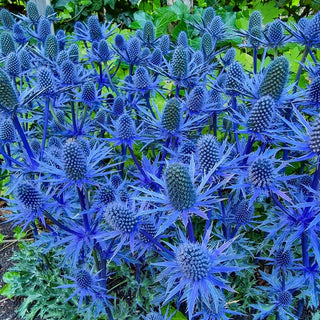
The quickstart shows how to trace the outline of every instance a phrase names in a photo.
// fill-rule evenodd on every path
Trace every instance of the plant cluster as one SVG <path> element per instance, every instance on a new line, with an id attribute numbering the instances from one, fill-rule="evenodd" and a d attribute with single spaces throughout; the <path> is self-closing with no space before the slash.
<path id="1" fill-rule="evenodd" d="M 185 31 L 181 31 L 174 43 L 166 33 L 158 37 L 152 21 L 146 21 L 142 29 L 125 38 L 111 22 L 100 23 L 97 16 L 90 16 L 85 23 L 75 22 L 73 35 L 52 28 L 57 19 L 54 9 L 48 5 L 45 17 L 40 15 L 35 2 L 28 1 L 25 15 L 12 15 L 6 8 L 0 11 L 1 24 L 0 45 L 1 60 L 0 77 L 0 150 L 2 171 L 10 174 L 5 198 L 10 208 L 9 221 L 33 232 L 34 244 L 24 246 L 14 270 L 17 281 L 8 281 L 14 294 L 21 295 L 36 291 L 38 296 L 27 298 L 19 312 L 29 320 L 38 315 L 48 319 L 66 319 L 76 315 L 81 319 L 234 319 L 249 313 L 255 319 L 299 319 L 319 307 L 320 271 L 320 205 L 319 201 L 320 155 L 320 73 L 315 51 L 320 43 L 320 13 L 290 25 L 278 19 L 265 26 L 260 11 L 251 13 L 247 30 L 231 30 L 211 6 L 206 8 L 200 18 L 188 23 L 201 38 L 199 46 L 194 46 Z M 289 42 L 301 45 L 304 51 L 294 82 L 290 80 L 290 64 L 285 56 L 278 55 L 278 49 Z M 219 43 L 236 35 L 243 38 L 242 46 L 254 56 L 252 70 L 247 70 L 236 58 L 236 48 L 219 47 Z M 298 87 L 303 68 L 311 81 L 306 88 Z M 267 55 L 273 60 L 265 65 Z"/>

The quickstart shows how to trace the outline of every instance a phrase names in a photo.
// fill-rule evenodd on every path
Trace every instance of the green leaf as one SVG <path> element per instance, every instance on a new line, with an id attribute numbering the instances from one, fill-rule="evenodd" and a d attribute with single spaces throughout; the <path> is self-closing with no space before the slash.
<path id="1" fill-rule="evenodd" d="M 143 28 L 144 25 L 147 20 L 153 20 L 151 15 L 142 11 L 138 11 L 133 14 L 134 20 L 135 21 L 131 23 L 129 27 L 133 29 L 136 29 Z"/>
<path id="2" fill-rule="evenodd" d="M 0 295 L 2 295 L 10 299 L 15 295 L 12 293 L 11 286 L 10 284 L 7 284 L 3 286 L 0 290 Z"/>
<path id="3" fill-rule="evenodd" d="M 20 226 L 16 226 L 18 227 L 15 227 L 14 232 L 14 238 L 18 240 L 19 240 L 25 237 L 27 233 L 26 232 L 22 232 L 22 228 Z"/>
<path id="4" fill-rule="evenodd" d="M 263 2 L 259 1 L 258 3 L 254 8 L 254 10 L 258 10 L 261 11 L 263 18 L 263 22 L 264 24 L 275 21 L 274 20 L 274 19 L 279 17 L 279 14 L 281 14 L 283 10 L 279 10 L 276 5 L 277 5 L 276 1 L 274 0 L 266 2 L 261 3 Z"/>
<path id="5" fill-rule="evenodd" d="M 5 237 L 4 235 L 0 233 L 0 244 L 4 242 L 3 241 Z"/>
<path id="6" fill-rule="evenodd" d="M 114 11 L 115 7 L 115 4 L 117 0 L 104 0 L 104 5 L 109 5 Z"/>
<path id="7" fill-rule="evenodd" d="M 5 272 L 3 276 L 3 281 L 6 283 L 10 283 L 14 281 L 18 277 L 20 277 L 20 274 L 18 272 L 10 271 L 9 272 Z"/>
<path id="8" fill-rule="evenodd" d="M 169 10 L 173 12 L 181 19 L 185 14 L 189 14 L 190 12 L 190 10 L 187 5 L 184 4 L 181 0 L 177 0 L 173 5 L 169 7 Z"/>
<path id="9" fill-rule="evenodd" d="M 188 30 L 188 26 L 184 19 L 179 22 L 179 23 L 174 29 L 172 33 L 172 36 L 175 41 L 177 39 L 180 32 L 183 31 L 187 32 Z"/>
<path id="10" fill-rule="evenodd" d="M 81 0 L 80 2 L 81 6 L 88 6 L 93 2 L 90 0 Z"/>
<path id="11" fill-rule="evenodd" d="M 177 16 L 175 13 L 167 10 L 165 14 L 161 16 L 160 17 L 156 22 L 156 37 L 158 37 L 164 34 L 168 33 L 168 24 L 171 22 L 176 21 L 178 17 Z"/>
<path id="12" fill-rule="evenodd" d="M 56 10 L 57 9 L 61 9 L 65 8 L 68 3 L 72 1 L 69 0 L 58 0 L 55 5 Z"/>

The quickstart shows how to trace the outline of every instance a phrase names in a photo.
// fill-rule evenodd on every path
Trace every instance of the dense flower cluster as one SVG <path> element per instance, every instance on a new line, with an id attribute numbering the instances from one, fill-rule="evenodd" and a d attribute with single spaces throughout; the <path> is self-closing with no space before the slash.
<path id="1" fill-rule="evenodd" d="M 101 24 L 97 15 L 89 16 L 85 23 L 76 22 L 73 36 L 52 27 L 58 17 L 50 5 L 42 17 L 35 2 L 27 1 L 26 16 L 13 15 L 6 9 L 1 9 L 0 61 L 0 171 L 10 173 L 5 199 L 10 207 L 9 221 L 32 229 L 36 245 L 44 254 L 53 249 L 61 261 L 61 277 L 67 282 L 58 289 L 74 289 L 67 301 L 78 301 L 76 311 L 85 319 L 113 319 L 119 307 L 110 283 L 117 285 L 127 277 L 121 274 L 122 266 L 128 267 L 135 276 L 136 288 L 140 295 L 142 273 L 148 273 L 152 278 L 147 291 L 151 297 L 146 307 L 138 299 L 139 313 L 135 319 L 157 320 L 172 319 L 172 306 L 189 319 L 224 319 L 250 312 L 254 319 L 301 319 L 302 311 L 319 309 L 320 275 L 320 203 L 319 190 L 320 168 L 320 90 L 319 67 L 312 50 L 320 45 L 320 14 L 291 26 L 277 19 L 265 27 L 260 11 L 252 12 L 247 30 L 234 31 L 245 39 L 242 45 L 254 54 L 252 70 L 247 70 L 236 58 L 236 48 L 225 48 L 226 41 L 233 33 L 213 8 L 205 8 L 201 18 L 187 22 L 199 40 L 198 47 L 186 31 L 180 31 L 175 42 L 169 35 L 158 35 L 153 21 L 146 21 L 143 28 L 127 39 L 112 22 Z M 291 68 L 286 56 L 278 56 L 278 48 L 289 42 L 302 44 L 313 60 L 306 65 L 304 55 L 294 83 L 290 84 Z M 309 83 L 304 90 L 298 86 L 303 66 Z M 259 71 L 257 67 L 258 52 L 262 47 L 265 51 Z M 251 287 L 239 285 L 244 279 L 250 279 Z M 267 267 L 258 261 L 268 261 Z"/>

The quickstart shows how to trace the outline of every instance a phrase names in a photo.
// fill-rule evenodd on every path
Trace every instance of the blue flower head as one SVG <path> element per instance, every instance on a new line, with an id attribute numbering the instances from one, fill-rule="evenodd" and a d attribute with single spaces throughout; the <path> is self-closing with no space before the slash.
<path id="1" fill-rule="evenodd" d="M 117 96 L 114 100 L 113 104 L 112 109 L 113 114 L 117 117 L 123 114 L 125 110 L 125 97 L 123 96 Z"/>
<path id="2" fill-rule="evenodd" d="M 167 55 L 170 49 L 170 37 L 167 35 L 162 35 L 160 38 L 159 43 L 159 47 L 163 55 Z"/>
<path id="3" fill-rule="evenodd" d="M 209 33 L 207 32 L 202 35 L 201 42 L 200 46 L 203 54 L 205 58 L 210 57 L 214 49 L 214 45 L 212 35 Z"/>
<path id="4" fill-rule="evenodd" d="M 204 10 L 203 14 L 202 19 L 204 27 L 208 27 L 212 22 L 212 21 L 215 16 L 215 11 L 213 7 L 208 7 Z"/>
<path id="5" fill-rule="evenodd" d="M 28 42 L 29 41 L 29 37 L 26 36 L 25 31 L 21 25 L 17 23 L 16 22 L 13 26 L 13 37 L 15 41 L 19 44 L 24 44 Z"/>
<path id="6" fill-rule="evenodd" d="M 223 58 L 221 58 L 221 59 L 223 63 L 225 67 L 226 65 L 226 67 L 231 65 L 234 61 L 235 60 L 236 52 L 235 48 L 232 47 L 228 49 L 225 54 Z"/>
<path id="7" fill-rule="evenodd" d="M 41 90 L 44 95 L 50 96 L 52 95 L 55 88 L 54 87 L 53 75 L 51 70 L 45 67 L 40 67 L 37 73 L 37 82 L 40 92 Z"/>
<path id="8" fill-rule="evenodd" d="M 103 37 L 101 28 L 100 23 L 97 16 L 95 15 L 88 17 L 87 24 L 89 33 L 91 41 L 100 41 Z"/>
<path id="9" fill-rule="evenodd" d="M 155 30 L 154 25 L 152 21 L 146 21 L 143 28 L 143 42 L 145 46 L 152 47 L 154 43 L 155 39 Z"/>
<path id="10" fill-rule="evenodd" d="M 45 17 L 51 21 L 51 22 L 55 22 L 56 20 L 56 13 L 53 6 L 49 5 L 47 5 L 45 9 Z"/>
<path id="11" fill-rule="evenodd" d="M 251 32 L 252 28 L 257 27 L 255 28 L 260 28 L 261 31 L 262 27 L 262 15 L 260 11 L 257 10 L 252 12 L 249 18 L 248 27 L 248 31 Z"/>
<path id="12" fill-rule="evenodd" d="M 59 52 L 63 50 L 64 50 L 66 43 L 66 35 L 64 31 L 65 30 L 59 29 L 56 33 L 56 37 L 58 42 L 58 46 Z"/>
<path id="13" fill-rule="evenodd" d="M 75 64 L 79 63 L 79 49 L 78 45 L 74 43 L 75 44 L 71 44 L 68 50 L 68 54 L 70 61 L 71 61 Z"/>
<path id="14" fill-rule="evenodd" d="M 45 18 L 41 17 L 37 26 L 37 38 L 44 43 L 47 37 L 47 36 L 51 34 L 51 24 L 49 20 Z"/>
<path id="15" fill-rule="evenodd" d="M 55 61 L 58 54 L 58 43 L 57 39 L 55 35 L 48 35 L 46 38 L 44 48 L 45 52 L 45 56 L 49 58 L 51 60 Z"/>
<path id="16" fill-rule="evenodd" d="M 162 64 L 163 58 L 162 51 L 158 48 L 156 48 L 153 52 L 150 59 L 150 63 L 154 65 L 159 66 Z"/>
<path id="17" fill-rule="evenodd" d="M 179 36 L 178 34 L 177 45 L 179 46 L 183 46 L 181 47 L 187 48 L 188 46 L 188 37 L 186 32 L 184 31 L 180 31 Z"/>
<path id="18" fill-rule="evenodd" d="M 205 301 L 212 299 L 216 299 L 218 295 L 223 295 L 219 289 L 225 289 L 233 292 L 233 289 L 227 285 L 225 280 L 220 276 L 220 272 L 231 272 L 240 270 L 241 268 L 228 265 L 232 259 L 237 257 L 229 255 L 225 252 L 232 242 L 230 241 L 214 249 L 208 247 L 208 242 L 210 237 L 211 227 L 210 227 L 204 237 L 201 244 L 197 242 L 193 243 L 189 242 L 180 231 L 181 242 L 176 246 L 171 246 L 174 251 L 174 258 L 168 261 L 159 263 L 159 266 L 167 268 L 159 275 L 159 281 L 168 278 L 166 292 L 165 304 L 170 301 L 178 294 L 179 300 L 186 300 L 188 309 L 188 313 L 189 319 L 191 319 L 197 302 L 200 297 Z"/>
<path id="19" fill-rule="evenodd" d="M 26 7 L 27 16 L 33 24 L 36 24 L 40 18 L 40 16 L 38 8 L 36 3 L 32 1 L 28 1 Z"/>
<path id="20" fill-rule="evenodd" d="M 5 69 L 8 75 L 12 76 L 13 77 L 17 77 L 19 76 L 21 72 L 21 68 L 20 61 L 17 54 L 15 52 L 11 52 L 11 53 L 7 55 L 5 62 Z"/>
<path id="21" fill-rule="evenodd" d="M 12 111 L 18 103 L 18 99 L 15 91 L 7 74 L 1 69 L 0 70 L 0 107 L 1 109 L 5 109 L 7 111 Z"/>
<path id="22" fill-rule="evenodd" d="M 12 30 L 13 27 L 15 23 L 15 21 L 12 15 L 7 9 L 3 8 L 2 8 L 0 12 L 0 17 L 2 26 L 3 26 L 7 29 Z"/>
<path id="23" fill-rule="evenodd" d="M 120 50 L 125 50 L 126 48 L 127 47 L 125 38 L 121 34 L 117 34 L 114 39 L 114 43 L 116 47 Z"/>
<path id="24" fill-rule="evenodd" d="M 0 45 L 1 53 L 3 56 L 7 56 L 9 53 L 14 52 L 15 52 L 15 48 L 14 41 L 11 35 L 7 32 L 2 32 L 0 36 Z"/>
<path id="25" fill-rule="evenodd" d="M 269 65 L 266 73 L 259 88 L 259 92 L 260 96 L 266 96 L 268 95 L 276 101 L 279 100 L 280 97 L 287 82 L 289 71 L 289 62 L 285 57 L 281 56 L 282 57 L 278 57 Z"/>
<path id="26" fill-rule="evenodd" d="M 178 130 L 180 126 L 181 118 L 181 114 L 182 110 L 181 109 L 181 105 L 177 99 L 175 98 L 171 98 L 173 99 L 168 100 L 166 104 L 165 105 L 162 116 L 162 125 L 165 130 L 169 132 L 174 132 Z"/>
<path id="27" fill-rule="evenodd" d="M 13 142 L 15 138 L 15 131 L 14 126 L 12 122 L 9 118 L 5 118 L 1 120 L 0 125 L 0 140 L 5 143 L 9 142 Z"/>
<path id="28" fill-rule="evenodd" d="M 244 72 L 242 66 L 239 62 L 233 62 L 229 67 L 227 71 L 227 76 L 225 86 L 226 94 L 230 95 L 235 96 L 239 95 L 243 90 L 244 76 Z"/>
<path id="29" fill-rule="evenodd" d="M 31 57 L 28 51 L 24 49 L 21 49 L 19 53 L 19 57 L 20 61 L 21 69 L 23 72 L 28 71 L 31 67 Z"/>
<path id="30" fill-rule="evenodd" d="M 220 146 L 218 141 L 216 137 L 210 134 L 208 134 L 201 136 L 198 140 L 197 147 L 199 164 L 201 169 L 205 174 L 209 173 L 220 160 Z"/>

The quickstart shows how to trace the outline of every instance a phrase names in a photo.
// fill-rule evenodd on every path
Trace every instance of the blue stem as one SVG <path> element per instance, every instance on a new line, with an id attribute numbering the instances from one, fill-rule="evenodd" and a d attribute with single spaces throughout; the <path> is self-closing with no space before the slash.
<path id="1" fill-rule="evenodd" d="M 139 171 L 140 171 L 144 178 L 146 183 L 149 183 L 150 181 L 149 177 L 148 177 L 143 169 L 140 165 L 134 153 L 134 152 L 130 146 L 128 146 L 128 148 L 133 160 L 135 163 Z"/>
<path id="2" fill-rule="evenodd" d="M 254 70 L 254 74 L 257 74 L 257 58 L 258 50 L 255 46 L 253 49 L 253 56 Z"/>
<path id="3" fill-rule="evenodd" d="M 35 158 L 27 140 L 23 130 L 21 126 L 18 118 L 16 114 L 14 113 L 13 112 L 11 117 L 14 125 L 21 139 L 26 151 L 31 162 L 34 166 L 38 166 L 38 164 L 35 160 Z"/>
<path id="4" fill-rule="evenodd" d="M 7 161 L 10 166 L 11 166 L 11 162 L 12 162 L 22 167 L 23 165 L 22 163 L 18 161 L 11 157 L 10 153 L 9 155 L 9 149 L 7 153 L 5 151 L 3 147 L 3 146 L 0 145 L 0 155 L 1 153 L 6 162 Z"/>
<path id="5" fill-rule="evenodd" d="M 211 208 L 208 212 L 207 217 L 208 218 L 205 223 L 204 233 L 203 237 L 205 236 L 209 227 L 210 227 L 212 214 L 212 210 Z"/>
<path id="6" fill-rule="evenodd" d="M 168 254 L 173 257 L 176 255 L 173 252 L 166 248 L 154 238 L 147 232 L 145 230 L 141 229 L 140 228 L 139 232 L 148 238 L 153 244 L 159 248 L 164 252 Z"/>
<path id="7" fill-rule="evenodd" d="M 311 48 L 310 47 L 309 52 L 311 57 L 316 65 L 318 64 L 317 60 L 314 55 Z"/>
<path id="8" fill-rule="evenodd" d="M 236 143 L 237 152 L 239 153 L 240 151 L 240 144 L 238 135 L 237 130 L 238 130 L 237 123 L 234 122 L 233 127 L 234 131 L 234 135 Z M 237 111 L 237 101 L 235 96 L 234 96 L 230 99 L 232 99 L 232 106 L 233 110 Z"/>
<path id="9" fill-rule="evenodd" d="M 44 126 L 43 130 L 42 143 L 40 153 L 40 160 L 44 159 L 43 158 L 43 155 L 45 147 L 46 138 L 47 132 L 48 124 L 49 108 L 50 100 L 47 96 L 45 103 L 44 118 Z"/>
<path id="10" fill-rule="evenodd" d="M 71 110 L 72 120 L 74 132 L 74 134 L 77 134 L 77 128 L 76 117 L 74 103 L 73 101 L 69 102 L 71 103 Z"/>
<path id="11" fill-rule="evenodd" d="M 151 105 L 150 102 L 150 92 L 149 92 L 145 94 L 144 97 L 147 104 L 147 106 L 149 109 L 154 119 L 155 118 L 156 120 L 156 117 L 153 110 Z"/>
<path id="12" fill-rule="evenodd" d="M 265 47 L 262 58 L 260 68 L 260 73 L 262 71 L 264 63 L 268 49 L 268 47 Z"/>
<path id="13" fill-rule="evenodd" d="M 80 203 L 81 209 L 83 211 L 87 210 L 86 209 L 85 201 L 85 197 L 82 190 L 78 187 L 77 186 L 77 190 Z M 83 212 L 82 214 L 83 216 L 83 220 L 86 231 L 90 232 L 91 230 L 87 213 Z"/>
<path id="14" fill-rule="evenodd" d="M 195 239 L 193 227 L 191 217 L 188 219 L 187 228 L 189 240 L 192 242 L 195 242 Z"/>
<path id="15" fill-rule="evenodd" d="M 166 139 L 165 144 L 163 150 L 162 156 L 161 159 L 161 163 L 156 176 L 158 177 L 156 178 L 160 178 L 160 176 L 161 176 L 164 165 L 164 161 L 166 157 L 167 153 L 167 149 L 170 143 L 171 138 L 170 136 Z"/>

